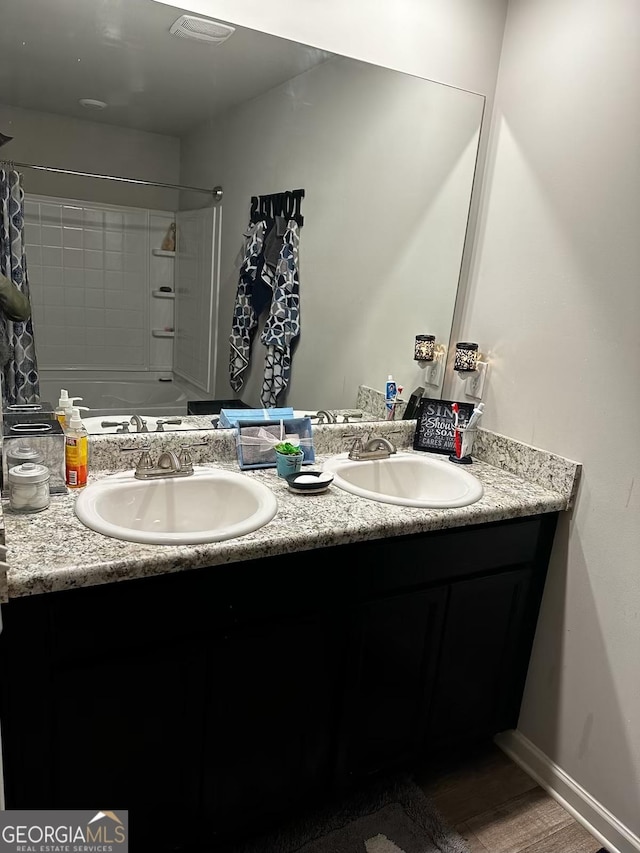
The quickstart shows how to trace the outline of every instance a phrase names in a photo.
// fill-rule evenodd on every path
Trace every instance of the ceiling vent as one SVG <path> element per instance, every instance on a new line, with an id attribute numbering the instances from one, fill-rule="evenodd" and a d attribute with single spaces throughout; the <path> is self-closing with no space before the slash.
<path id="1" fill-rule="evenodd" d="M 216 44 L 220 44 L 227 40 L 235 31 L 235 27 L 209 19 L 201 18 L 189 15 L 183 15 L 172 24 L 169 32 L 174 35 L 185 38 Z"/>

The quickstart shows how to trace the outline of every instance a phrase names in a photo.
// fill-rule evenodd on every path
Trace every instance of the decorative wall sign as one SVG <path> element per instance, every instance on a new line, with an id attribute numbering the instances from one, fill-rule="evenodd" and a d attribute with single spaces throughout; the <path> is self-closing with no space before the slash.
<path id="1" fill-rule="evenodd" d="M 426 451 L 447 454 L 455 453 L 454 431 L 455 417 L 452 407 L 454 401 L 422 398 L 417 411 L 417 421 L 413 445 L 414 450 Z M 459 414 L 458 426 L 463 427 L 468 423 L 474 407 L 473 403 L 458 402 Z"/>

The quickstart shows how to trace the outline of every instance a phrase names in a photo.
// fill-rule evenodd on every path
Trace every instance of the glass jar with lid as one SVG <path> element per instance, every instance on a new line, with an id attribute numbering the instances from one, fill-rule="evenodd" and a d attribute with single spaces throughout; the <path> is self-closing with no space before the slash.
<path id="1" fill-rule="evenodd" d="M 44 462 L 44 455 L 40 450 L 27 444 L 12 443 L 8 443 L 8 447 L 6 453 L 6 457 L 7 469 L 9 470 L 26 462 L 41 464 Z"/>
<path id="2" fill-rule="evenodd" d="M 8 476 L 10 506 L 13 511 L 24 513 L 36 512 L 46 509 L 49 505 L 50 496 L 49 487 L 50 474 L 48 468 L 43 465 L 32 462 L 25 462 L 9 469 Z"/>

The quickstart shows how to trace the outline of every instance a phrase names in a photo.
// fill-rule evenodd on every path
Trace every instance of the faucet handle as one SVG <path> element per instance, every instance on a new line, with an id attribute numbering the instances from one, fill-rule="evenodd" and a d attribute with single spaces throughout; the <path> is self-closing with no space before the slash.
<path id="1" fill-rule="evenodd" d="M 349 452 L 349 458 L 355 458 L 359 452 L 363 451 L 364 444 L 368 439 L 369 432 L 365 432 L 361 433 L 343 433 L 342 438 L 353 438 L 354 441 Z"/>
<path id="2" fill-rule="evenodd" d="M 110 427 L 119 427 L 118 432 L 123 433 L 129 433 L 129 423 L 127 420 L 121 421 L 105 421 L 107 420 L 101 422 L 101 427 L 105 428 Z"/>
<path id="3" fill-rule="evenodd" d="M 141 455 L 136 466 L 136 471 L 138 471 L 153 468 L 153 463 L 150 456 L 151 447 L 147 442 L 137 447 L 130 447 L 120 448 L 120 453 L 127 453 L 136 452 L 141 453 Z"/>
<path id="4" fill-rule="evenodd" d="M 193 461 L 190 453 L 189 452 L 189 446 L 182 446 L 179 452 L 178 456 L 180 464 L 181 469 L 185 471 L 193 471 Z"/>
<path id="5" fill-rule="evenodd" d="M 207 446 L 207 441 L 182 445 L 179 452 L 179 458 L 182 469 L 193 471 L 193 461 L 190 452 L 189 452 L 191 448 L 203 447 Z"/>
<path id="6" fill-rule="evenodd" d="M 182 424 L 182 418 L 158 418 L 156 421 L 156 432 L 164 432 L 164 424 L 174 425 L 178 425 Z"/>

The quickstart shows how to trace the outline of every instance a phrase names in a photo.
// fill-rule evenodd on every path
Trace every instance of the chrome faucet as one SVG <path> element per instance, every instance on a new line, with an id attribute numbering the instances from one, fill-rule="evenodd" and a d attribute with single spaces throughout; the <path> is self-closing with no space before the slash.
<path id="1" fill-rule="evenodd" d="M 183 445 L 178 453 L 172 450 L 165 450 L 160 453 L 154 465 L 150 453 L 151 447 L 148 443 L 139 447 L 121 448 L 121 452 L 127 453 L 132 452 L 141 452 L 134 474 L 135 478 L 141 480 L 182 477 L 193 475 L 194 471 L 192 459 L 189 450 L 193 447 L 207 446 L 205 442 L 188 445 Z"/>
<path id="2" fill-rule="evenodd" d="M 373 435 L 365 439 L 360 435 L 351 433 L 352 434 L 346 434 L 342 437 L 356 438 L 348 455 L 349 460 L 360 461 L 383 459 L 388 458 L 397 452 L 396 447 L 386 437 Z"/>
<path id="3" fill-rule="evenodd" d="M 333 424 L 337 423 L 336 415 L 332 412 L 325 410 L 318 410 L 316 415 L 319 419 L 319 424 L 323 424 L 326 418 L 326 424 Z"/>
<path id="4" fill-rule="evenodd" d="M 137 433 L 148 433 L 147 421 L 137 414 L 133 414 L 131 417 L 130 422 L 131 425 L 135 425 Z"/>

